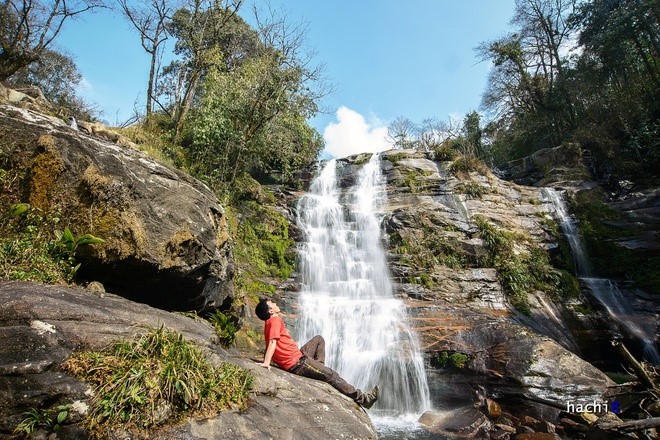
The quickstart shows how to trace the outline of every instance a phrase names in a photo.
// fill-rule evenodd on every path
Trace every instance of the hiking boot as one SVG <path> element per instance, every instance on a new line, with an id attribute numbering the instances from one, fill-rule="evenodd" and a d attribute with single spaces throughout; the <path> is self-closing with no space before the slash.
<path id="1" fill-rule="evenodd" d="M 378 399 L 379 395 L 379 390 L 378 386 L 375 386 L 372 390 L 365 394 L 364 393 L 364 398 L 363 402 L 361 406 L 366 409 L 370 409 Z"/>

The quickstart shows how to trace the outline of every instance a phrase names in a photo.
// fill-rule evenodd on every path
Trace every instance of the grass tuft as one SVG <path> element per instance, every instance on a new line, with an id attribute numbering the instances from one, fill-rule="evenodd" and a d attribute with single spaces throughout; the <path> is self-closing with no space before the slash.
<path id="1" fill-rule="evenodd" d="M 102 352 L 76 352 L 62 364 L 62 368 L 69 373 L 95 386 L 95 400 L 84 423 L 93 438 L 105 437 L 109 430 L 118 427 L 128 431 L 149 431 L 163 424 L 177 421 L 185 415 L 210 415 L 228 408 L 246 408 L 253 379 L 251 375 L 234 364 L 224 363 L 217 368 L 212 366 L 198 347 L 188 341 L 180 334 L 162 327 L 129 340 L 117 342 Z"/>

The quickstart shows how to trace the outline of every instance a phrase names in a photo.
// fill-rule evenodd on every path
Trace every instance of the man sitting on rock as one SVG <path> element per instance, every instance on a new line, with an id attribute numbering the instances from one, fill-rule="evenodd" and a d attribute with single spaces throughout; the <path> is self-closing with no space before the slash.
<path id="1" fill-rule="evenodd" d="M 371 408 L 378 398 L 379 394 L 378 385 L 366 394 L 354 387 L 340 377 L 338 373 L 324 365 L 325 359 L 325 342 L 322 336 L 317 335 L 300 348 L 290 336 L 280 315 L 281 309 L 273 302 L 263 297 L 255 308 L 255 313 L 261 320 L 265 321 L 264 332 L 267 349 L 261 366 L 270 369 L 271 360 L 283 369 L 292 373 L 314 379 L 323 381 L 328 383 L 343 394 L 351 398 L 358 404 L 367 409 Z"/>

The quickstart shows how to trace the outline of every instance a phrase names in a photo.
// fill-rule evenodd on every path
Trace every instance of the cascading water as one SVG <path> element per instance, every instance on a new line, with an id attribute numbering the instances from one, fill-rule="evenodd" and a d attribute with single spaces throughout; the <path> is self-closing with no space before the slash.
<path id="1" fill-rule="evenodd" d="M 609 279 L 593 278 L 583 242 L 575 222 L 570 215 L 562 195 L 556 190 L 549 188 L 544 188 L 544 193 L 553 203 L 560 221 L 560 226 L 569 243 L 574 258 L 576 275 L 587 287 L 593 295 L 608 312 L 611 317 L 631 336 L 638 339 L 642 343 L 644 359 L 654 364 L 660 364 L 660 356 L 654 342 L 655 334 L 654 330 L 637 321 L 636 313 L 615 282 Z"/>
<path id="2" fill-rule="evenodd" d="M 299 340 L 302 344 L 316 334 L 322 334 L 326 340 L 326 363 L 356 387 L 366 391 L 376 385 L 380 386 L 380 399 L 370 411 L 377 426 L 380 419 L 410 420 L 430 408 L 429 392 L 422 357 L 415 334 L 409 329 L 404 303 L 393 296 L 393 289 L 381 240 L 380 220 L 386 197 L 384 179 L 380 171 L 379 158 L 375 153 L 369 162 L 362 167 L 355 185 L 344 192 L 338 186 L 335 160 L 330 160 L 311 185 L 309 193 L 302 197 L 298 205 L 298 224 L 305 231 L 306 242 L 300 246 L 299 265 L 302 281 L 300 297 L 301 316 Z"/>

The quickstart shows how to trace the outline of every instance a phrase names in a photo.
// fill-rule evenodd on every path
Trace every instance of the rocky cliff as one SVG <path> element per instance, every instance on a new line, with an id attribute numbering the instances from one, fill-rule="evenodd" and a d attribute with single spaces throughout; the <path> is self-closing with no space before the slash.
<path id="1" fill-rule="evenodd" d="M 77 235 L 89 233 L 106 240 L 103 244 L 80 250 L 78 257 L 82 264 L 79 274 L 82 279 L 104 283 L 107 290 L 135 300 L 170 310 L 198 310 L 204 307 L 223 307 L 229 309 L 233 300 L 232 280 L 233 266 L 224 209 L 213 194 L 204 184 L 173 168 L 154 161 L 140 151 L 116 145 L 105 140 L 70 128 L 59 119 L 10 105 L 1 105 L 0 110 L 0 144 L 18 194 L 16 202 L 24 202 L 44 212 L 58 212 L 65 225 Z"/>
<path id="2" fill-rule="evenodd" d="M 413 326 L 420 336 L 425 353 L 434 409 L 441 413 L 427 415 L 423 421 L 432 432 L 461 437 L 485 436 L 502 429 L 501 425 L 525 425 L 525 417 L 537 418 L 551 424 L 553 432 L 565 428 L 557 423 L 560 411 L 569 402 L 608 402 L 615 384 L 604 373 L 579 356 L 594 344 L 593 334 L 587 331 L 595 321 L 608 321 L 606 312 L 590 310 L 588 299 L 581 294 L 571 270 L 572 260 L 559 231 L 555 206 L 540 187 L 523 186 L 500 179 L 479 163 L 460 158 L 439 157 L 432 153 L 408 151 L 390 151 L 381 154 L 380 165 L 387 179 L 388 206 L 384 221 L 391 272 L 396 283 L 396 292 L 405 301 Z M 338 161 L 339 172 L 346 188 L 354 182 L 357 171 L 366 160 L 363 154 Z M 498 410 L 493 413 L 490 405 L 496 405 Z M 483 409 L 475 414 L 474 407 Z"/>
<path id="3" fill-rule="evenodd" d="M 249 370 L 256 378 L 252 402 L 246 412 L 230 411 L 204 419 L 187 419 L 153 434 L 151 438 L 376 438 L 376 434 L 366 413 L 326 385 L 278 371 L 256 368 L 254 361 L 219 347 L 209 324 L 165 311 L 233 307 L 233 261 L 223 208 L 204 184 L 135 150 L 70 129 L 62 121 L 25 108 L 0 105 L 0 146 L 16 180 L 18 200 L 44 210 L 58 209 L 75 233 L 92 233 L 106 241 L 81 253 L 83 278 L 102 282 L 110 293 L 32 283 L 0 282 L 0 391 L 0 434 L 7 436 L 29 410 L 79 402 L 59 436 L 63 438 L 81 438 L 80 421 L 92 400 L 88 386 L 63 372 L 60 365 L 74 350 L 99 348 L 143 330 L 165 325 L 195 342 L 215 364 L 226 360 Z M 574 432 L 556 420 L 568 402 L 609 401 L 614 382 L 582 357 L 595 339 L 589 331 L 595 321 L 608 322 L 603 310 L 591 310 L 588 300 L 578 290 L 557 225 L 554 205 L 546 198 L 541 188 L 517 185 L 498 178 L 478 163 L 463 159 L 411 151 L 390 151 L 380 155 L 380 165 L 386 177 L 389 202 L 383 223 L 390 270 L 424 350 L 434 409 L 421 420 L 432 433 L 469 438 L 510 438 L 512 431 L 559 431 L 566 439 L 587 428 L 578 422 Z M 351 184 L 368 154 L 340 160 L 340 174 L 345 185 Z M 296 279 L 278 285 L 278 294 L 296 303 Z M 630 220 L 649 215 L 649 210 L 628 201 Z M 557 175 L 566 180 L 576 176 L 563 169 Z M 289 193 L 290 204 L 300 193 Z"/>

